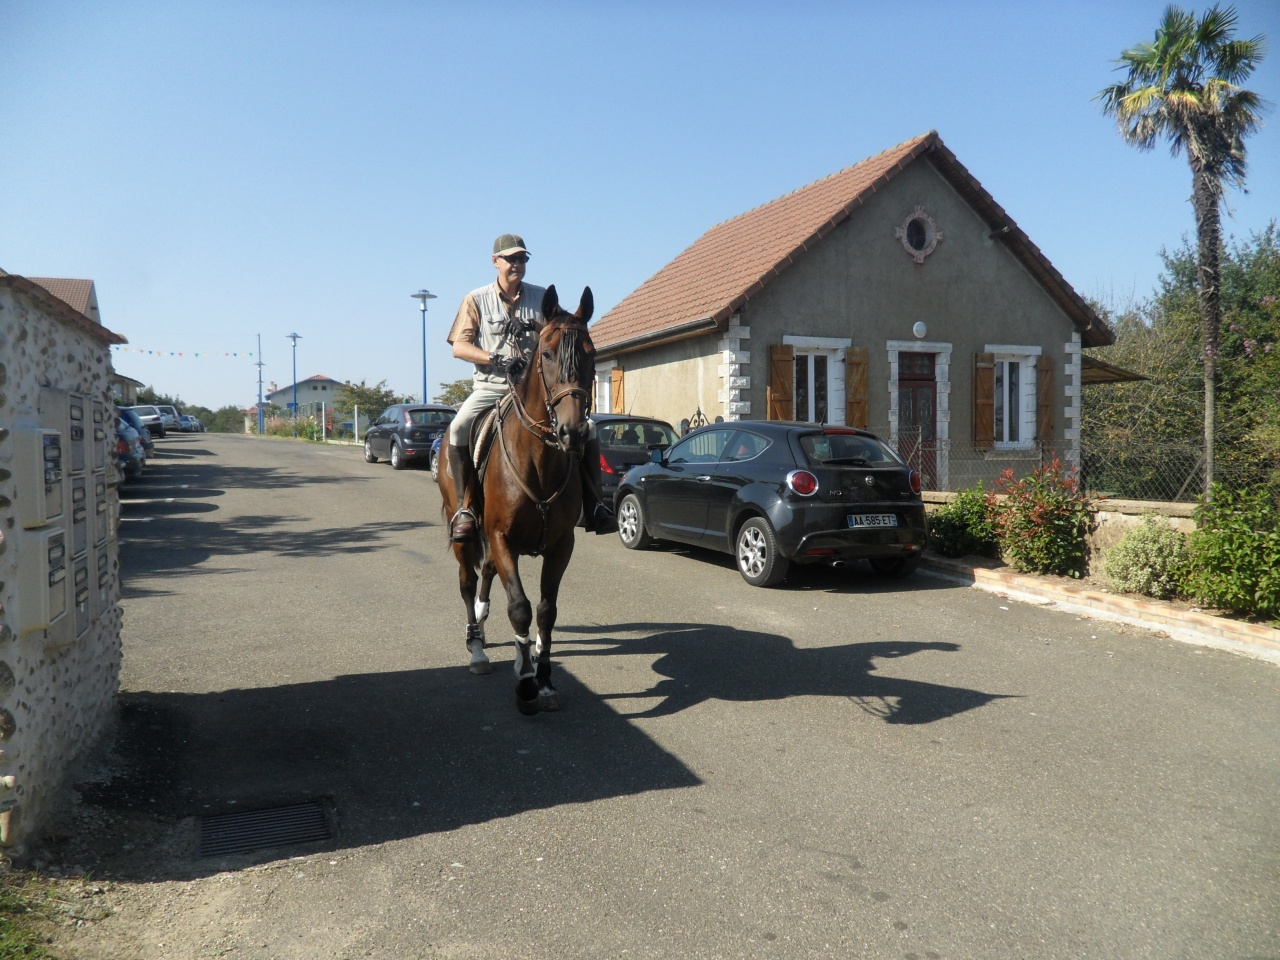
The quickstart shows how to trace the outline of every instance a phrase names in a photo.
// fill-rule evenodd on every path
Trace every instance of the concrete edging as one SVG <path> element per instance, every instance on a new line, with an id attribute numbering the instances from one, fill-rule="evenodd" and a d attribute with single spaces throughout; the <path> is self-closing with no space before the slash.
<path id="1" fill-rule="evenodd" d="M 1007 570 L 976 567 L 949 558 L 924 556 L 920 572 L 1030 602 L 1043 603 L 1047 601 L 1066 609 L 1162 631 L 1178 641 L 1225 650 L 1280 665 L 1280 630 L 1261 624 L 1245 623 L 1196 611 L 1184 611 L 1156 601 L 1105 593 L 1082 586 L 1055 583 Z"/>

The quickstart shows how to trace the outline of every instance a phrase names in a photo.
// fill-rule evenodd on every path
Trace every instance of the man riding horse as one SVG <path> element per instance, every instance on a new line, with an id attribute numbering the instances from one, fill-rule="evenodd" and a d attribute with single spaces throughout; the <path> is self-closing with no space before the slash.
<path id="1" fill-rule="evenodd" d="M 545 320 L 541 311 L 545 289 L 523 281 L 530 255 L 521 237 L 505 233 L 495 240 L 491 259 L 497 271 L 496 282 L 470 292 L 463 300 L 447 339 L 455 357 L 474 364 L 473 389 L 450 426 L 447 457 L 459 507 L 451 519 L 451 541 L 468 542 L 478 537 L 477 520 L 482 506 L 469 446 L 472 424 L 502 399 L 531 359 Z M 593 429 L 580 463 L 585 529 L 600 534 L 616 531 L 616 519 L 600 497 L 600 451 Z"/>

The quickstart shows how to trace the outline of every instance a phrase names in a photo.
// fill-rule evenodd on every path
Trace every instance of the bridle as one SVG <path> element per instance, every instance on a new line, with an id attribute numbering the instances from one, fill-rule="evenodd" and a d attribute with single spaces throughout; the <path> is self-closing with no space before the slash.
<path id="1" fill-rule="evenodd" d="M 539 341 L 535 359 L 536 372 L 542 384 L 543 402 L 546 412 L 546 420 L 535 419 L 526 408 L 518 392 L 512 389 L 513 403 L 520 423 L 546 445 L 559 449 L 559 444 L 556 438 L 559 424 L 555 409 L 561 401 L 568 397 L 576 397 L 585 404 L 590 404 L 590 391 L 578 384 L 559 381 L 559 388 L 553 391 L 547 380 L 543 360 L 543 352 Z M 564 349 L 563 340 L 559 349 Z"/>

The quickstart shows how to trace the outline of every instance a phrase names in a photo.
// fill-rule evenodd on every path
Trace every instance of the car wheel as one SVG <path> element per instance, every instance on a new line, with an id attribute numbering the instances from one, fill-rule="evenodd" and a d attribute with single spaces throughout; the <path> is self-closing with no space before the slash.
<path id="1" fill-rule="evenodd" d="M 439 479 L 439 451 L 432 451 L 430 458 L 430 472 L 433 481 L 438 483 Z"/>
<path id="2" fill-rule="evenodd" d="M 779 555 L 776 537 L 767 521 L 759 517 L 752 517 L 739 529 L 735 542 L 735 554 L 739 570 L 744 580 L 753 586 L 766 587 L 775 585 L 783 580 L 789 568 L 789 561 Z"/>
<path id="3" fill-rule="evenodd" d="M 397 470 L 401 470 L 405 468 L 406 464 L 398 441 L 393 440 L 390 447 L 390 462 L 393 469 Z"/>
<path id="4" fill-rule="evenodd" d="M 644 549 L 653 542 L 644 527 L 644 513 L 642 505 L 635 494 L 627 494 L 620 503 L 617 516 L 618 532 L 624 546 L 630 549 Z"/>
<path id="5" fill-rule="evenodd" d="M 367 438 L 364 444 L 364 458 L 367 463 L 378 463 L 378 457 L 373 452 L 371 442 Z"/>
<path id="6" fill-rule="evenodd" d="M 920 561 L 919 555 L 899 557 L 885 557 L 873 558 L 869 560 L 871 566 L 874 572 L 881 576 L 893 578 L 904 578 L 917 571 Z"/>

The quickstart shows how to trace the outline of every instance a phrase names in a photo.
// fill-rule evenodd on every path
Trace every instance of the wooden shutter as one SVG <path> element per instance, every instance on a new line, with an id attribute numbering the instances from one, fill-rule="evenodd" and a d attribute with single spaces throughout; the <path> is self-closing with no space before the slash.
<path id="1" fill-rule="evenodd" d="M 767 387 L 766 409 L 768 420 L 794 420 L 794 351 L 791 345 L 774 344 L 769 347 L 769 379 Z"/>
<path id="2" fill-rule="evenodd" d="M 973 438 L 975 446 L 979 448 L 991 448 L 994 444 L 994 401 L 995 367 L 994 355 L 990 353 L 975 353 L 973 399 Z"/>
<path id="3" fill-rule="evenodd" d="M 1055 398 L 1053 367 L 1053 361 L 1049 356 L 1041 355 L 1037 360 L 1036 366 L 1037 384 L 1037 439 L 1043 444 L 1052 445 L 1054 438 L 1054 410 Z"/>
<path id="4" fill-rule="evenodd" d="M 611 413 L 626 413 L 624 391 L 624 372 L 622 367 L 614 366 L 611 370 Z"/>
<path id="5" fill-rule="evenodd" d="M 866 429 L 868 424 L 868 349 L 861 347 L 849 347 L 845 351 L 846 367 L 846 425 Z"/>

